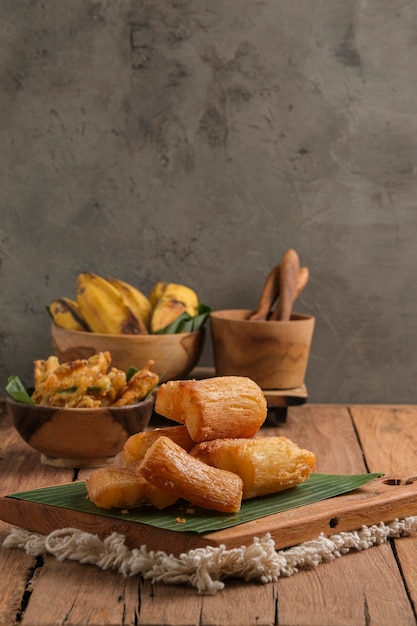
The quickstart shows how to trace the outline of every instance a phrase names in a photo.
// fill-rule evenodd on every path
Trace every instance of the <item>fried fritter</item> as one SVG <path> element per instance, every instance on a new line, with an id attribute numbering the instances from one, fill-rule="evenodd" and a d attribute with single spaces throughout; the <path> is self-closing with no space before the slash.
<path id="1" fill-rule="evenodd" d="M 55 370 L 59 365 L 59 359 L 55 356 L 49 356 L 47 360 L 36 360 L 34 363 L 34 381 L 36 387 L 43 382 L 51 372 Z"/>
<path id="2" fill-rule="evenodd" d="M 109 370 L 111 362 L 111 354 L 106 351 L 95 354 L 87 359 L 78 359 L 61 364 L 57 358 L 53 356 L 44 361 L 40 360 L 34 362 L 34 374 L 35 388 L 31 398 L 39 405 L 72 408 L 92 408 L 106 406 L 123 406 L 143 400 L 155 386 L 159 379 L 158 375 L 150 371 L 154 362 L 150 360 L 145 368 L 135 373 L 128 382 L 126 373 L 117 368 L 113 367 Z"/>
<path id="3" fill-rule="evenodd" d="M 150 370 L 154 363 L 154 361 L 150 360 L 145 367 L 135 373 L 130 379 L 120 398 L 114 402 L 113 406 L 123 406 L 137 402 L 146 397 L 158 383 L 159 379 L 158 375 Z"/>

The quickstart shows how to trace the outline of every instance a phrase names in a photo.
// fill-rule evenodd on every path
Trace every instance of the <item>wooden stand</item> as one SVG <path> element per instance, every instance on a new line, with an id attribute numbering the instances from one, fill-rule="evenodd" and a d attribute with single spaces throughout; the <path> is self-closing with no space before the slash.
<path id="1" fill-rule="evenodd" d="M 304 404 L 307 400 L 308 395 L 306 385 L 301 385 L 303 386 L 292 389 L 280 390 L 264 390 L 264 394 L 267 400 L 268 412 L 265 424 L 267 426 L 273 426 L 286 421 L 287 413 L 287 408 L 290 406 L 295 406 Z"/>

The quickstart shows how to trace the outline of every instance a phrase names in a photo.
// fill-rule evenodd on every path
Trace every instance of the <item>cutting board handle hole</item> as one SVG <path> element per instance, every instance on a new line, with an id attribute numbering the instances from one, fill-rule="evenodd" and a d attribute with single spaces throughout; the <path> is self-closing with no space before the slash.
<path id="1" fill-rule="evenodd" d="M 413 476 L 408 478 L 403 479 L 394 477 L 388 478 L 382 481 L 383 484 L 394 486 L 401 485 L 407 485 L 417 481 L 417 476 Z"/>
<path id="2" fill-rule="evenodd" d="M 332 528 L 332 529 L 337 527 L 339 522 L 338 518 L 336 516 L 335 518 L 331 518 L 329 522 L 329 527 Z"/>

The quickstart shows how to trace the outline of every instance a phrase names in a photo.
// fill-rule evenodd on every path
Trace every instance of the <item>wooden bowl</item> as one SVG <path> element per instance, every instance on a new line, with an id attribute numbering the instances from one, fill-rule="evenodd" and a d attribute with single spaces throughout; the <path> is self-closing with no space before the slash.
<path id="1" fill-rule="evenodd" d="M 81 358 L 87 358 L 96 353 L 108 350 L 112 358 L 112 366 L 127 371 L 132 366 L 140 369 L 145 366 L 150 359 L 154 359 L 153 371 L 162 376 L 161 382 L 173 379 L 185 378 L 195 366 L 200 358 L 204 342 L 204 329 L 193 332 L 161 335 L 154 334 L 144 335 L 111 335 L 88 332 L 64 330 L 52 323 L 51 330 L 52 345 L 56 355 L 62 363 Z"/>
<path id="2" fill-rule="evenodd" d="M 211 312 L 210 319 L 216 375 L 234 375 L 247 376 L 255 381 L 264 390 L 294 389 L 303 385 L 309 357 L 315 322 L 315 317 L 297 313 L 292 314 L 290 321 L 252 321 L 248 319 L 252 311 L 237 309 Z"/>
<path id="3" fill-rule="evenodd" d="M 121 407 L 85 408 L 61 408 L 42 406 L 18 402 L 8 397 L 6 401 L 8 412 L 17 431 L 27 444 L 40 453 L 42 462 L 48 465 L 77 468 L 86 467 L 98 467 L 112 464 L 116 455 L 121 452 L 124 444 L 128 437 L 145 429 L 148 425 L 152 415 L 155 398 L 151 396 L 150 398 L 138 403 Z"/>

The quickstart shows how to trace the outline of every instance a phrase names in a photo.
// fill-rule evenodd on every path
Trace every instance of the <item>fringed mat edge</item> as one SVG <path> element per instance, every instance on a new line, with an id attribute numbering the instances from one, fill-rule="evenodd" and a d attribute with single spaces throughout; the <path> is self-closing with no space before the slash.
<path id="1" fill-rule="evenodd" d="M 401 519 L 397 519 L 387 524 L 382 522 L 378 525 L 364 526 L 359 530 L 339 533 L 328 537 L 322 533 L 316 538 L 293 547 L 277 551 L 273 540 L 269 534 L 261 538 L 254 537 L 252 545 L 229 549 L 224 546 L 200 548 L 175 556 L 162 551 L 148 551 L 145 544 L 139 548 L 129 549 L 122 534 L 114 533 L 103 539 L 93 534 L 74 528 L 63 528 L 44 535 L 17 528 L 12 529 L 3 542 L 3 548 L 18 548 L 33 556 L 51 554 L 60 561 L 71 560 L 86 564 L 92 564 L 104 570 L 113 569 L 127 577 L 139 575 L 154 582 L 163 582 L 167 584 L 184 584 L 194 586 L 199 593 L 213 595 L 224 588 L 224 580 L 231 577 L 264 583 L 273 582 L 280 578 L 294 575 L 302 568 L 315 567 L 324 562 L 329 562 L 352 551 L 360 551 L 385 543 L 388 539 L 415 535 L 417 531 L 417 515 Z"/>

